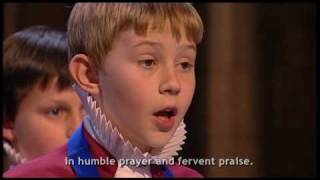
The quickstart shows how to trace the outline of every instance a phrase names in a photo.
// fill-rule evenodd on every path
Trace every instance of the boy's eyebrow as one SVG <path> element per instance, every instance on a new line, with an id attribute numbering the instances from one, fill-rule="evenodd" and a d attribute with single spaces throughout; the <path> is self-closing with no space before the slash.
<path id="1" fill-rule="evenodd" d="M 138 47 L 143 45 L 158 46 L 162 47 L 162 44 L 157 42 L 147 41 L 149 40 L 146 40 L 139 42 L 134 45 L 134 47 Z"/>
<path id="2" fill-rule="evenodd" d="M 181 49 L 194 49 L 192 50 L 196 51 L 196 46 L 193 44 L 190 44 L 186 45 L 182 45 Z"/>
<path id="3" fill-rule="evenodd" d="M 48 99 L 50 103 L 57 105 L 61 105 L 68 108 L 70 107 L 70 103 L 69 105 L 68 101 L 59 99 L 52 98 L 54 99 Z"/>
<path id="4" fill-rule="evenodd" d="M 146 41 L 142 41 L 140 42 L 135 44 L 134 47 L 138 47 L 144 45 L 156 46 L 160 46 L 162 49 L 163 45 L 161 43 L 149 41 L 145 40 Z M 193 44 L 188 44 L 186 45 L 182 45 L 181 49 L 192 49 L 196 51 L 196 46 Z"/>

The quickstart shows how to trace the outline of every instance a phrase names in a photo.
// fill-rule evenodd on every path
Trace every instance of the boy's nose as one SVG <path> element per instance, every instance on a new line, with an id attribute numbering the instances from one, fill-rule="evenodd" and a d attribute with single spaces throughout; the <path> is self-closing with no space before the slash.
<path id="1" fill-rule="evenodd" d="M 179 80 L 175 71 L 173 70 L 166 70 L 163 74 L 163 78 L 160 84 L 159 90 L 160 94 L 169 95 L 178 95 L 180 93 L 181 87 Z"/>

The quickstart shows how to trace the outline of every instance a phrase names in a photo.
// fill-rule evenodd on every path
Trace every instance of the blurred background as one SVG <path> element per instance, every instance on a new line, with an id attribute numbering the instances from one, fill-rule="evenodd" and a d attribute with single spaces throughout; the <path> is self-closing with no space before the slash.
<path id="1" fill-rule="evenodd" d="M 188 131 L 187 140 L 183 150 L 180 154 L 183 158 L 248 158 L 254 164 L 250 166 L 202 166 L 190 165 L 206 177 L 289 177 L 316 176 L 316 108 L 315 104 L 316 92 L 316 73 L 315 69 L 316 61 L 316 7 L 314 3 L 194 3 L 205 24 L 205 33 L 203 42 L 199 45 L 196 69 L 197 79 L 197 87 L 193 101 L 185 119 Z M 68 16 L 73 4 L 66 3 L 3 3 L 3 39 L 15 32 L 32 25 L 46 25 L 62 30 L 66 30 Z"/>

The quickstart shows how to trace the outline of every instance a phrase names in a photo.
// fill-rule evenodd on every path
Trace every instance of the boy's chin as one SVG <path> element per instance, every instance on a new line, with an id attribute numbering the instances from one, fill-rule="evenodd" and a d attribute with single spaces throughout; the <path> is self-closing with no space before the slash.
<path id="1" fill-rule="evenodd" d="M 168 133 L 164 133 L 166 134 L 156 135 L 152 136 L 154 137 L 149 137 L 147 141 L 148 141 L 149 146 L 153 148 L 161 148 L 165 146 L 169 141 L 171 137 L 172 136 Z"/>

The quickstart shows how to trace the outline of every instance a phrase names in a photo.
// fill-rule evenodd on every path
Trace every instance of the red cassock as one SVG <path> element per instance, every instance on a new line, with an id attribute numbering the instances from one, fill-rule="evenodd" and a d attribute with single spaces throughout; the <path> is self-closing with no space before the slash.
<path id="1" fill-rule="evenodd" d="M 19 165 L 15 167 L 4 173 L 3 177 L 60 177 L 77 177 L 77 176 L 72 166 L 66 164 L 67 150 L 68 146 L 66 144 L 52 152 L 38 158 L 29 161 Z M 89 145 L 90 150 L 94 158 L 104 157 L 108 157 L 112 158 L 114 157 L 92 138 L 86 130 L 84 130 L 84 135 Z M 168 166 L 174 177 L 203 177 L 198 172 L 190 168 L 180 165 L 177 164 Z M 97 165 L 98 170 L 101 177 L 114 177 L 118 167 L 116 163 L 113 165 Z M 150 168 L 152 177 L 164 177 L 164 171 L 161 165 L 151 165 Z"/>

